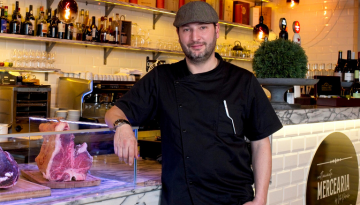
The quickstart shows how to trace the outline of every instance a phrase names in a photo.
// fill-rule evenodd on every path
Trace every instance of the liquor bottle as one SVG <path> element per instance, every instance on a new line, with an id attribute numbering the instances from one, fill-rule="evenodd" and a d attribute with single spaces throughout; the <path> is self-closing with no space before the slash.
<path id="1" fill-rule="evenodd" d="M 23 34 L 25 35 L 29 35 L 33 36 L 34 34 L 33 30 L 34 32 L 34 30 L 32 22 L 30 20 L 30 14 L 28 11 L 26 14 L 26 18 L 23 24 Z"/>
<path id="2" fill-rule="evenodd" d="M 58 30 L 57 37 L 60 39 L 64 39 L 65 37 L 65 27 L 66 27 L 65 23 L 59 20 L 58 23 Z"/>
<path id="3" fill-rule="evenodd" d="M 85 14 L 83 21 L 84 19 L 84 23 L 83 23 L 85 26 L 89 24 L 89 11 L 87 10 L 86 9 Z"/>
<path id="4" fill-rule="evenodd" d="M 113 39 L 114 37 L 113 43 L 116 44 L 120 44 L 120 26 L 119 22 L 120 22 L 119 14 L 117 13 L 116 12 L 116 17 L 114 21 L 113 22 Z"/>
<path id="5" fill-rule="evenodd" d="M 47 13 L 47 20 L 46 18 L 48 30 L 47 37 L 51 37 L 51 31 L 50 27 L 51 29 L 52 14 L 51 15 L 52 11 L 51 8 L 48 8 Z"/>
<path id="6" fill-rule="evenodd" d="M 0 9 L 3 9 L 3 1 L 0 1 Z"/>
<path id="7" fill-rule="evenodd" d="M 73 39 L 73 23 L 68 23 L 70 24 L 65 24 L 65 34 L 64 39 L 71 40 Z"/>
<path id="8" fill-rule="evenodd" d="M 94 15 L 92 18 L 92 23 L 90 27 L 92 34 L 92 41 L 95 42 L 99 41 L 99 32 L 95 23 L 96 22 L 96 18 Z"/>
<path id="9" fill-rule="evenodd" d="M 343 77 L 344 82 L 354 82 L 354 70 L 352 61 L 351 56 L 351 50 L 348 50 L 347 53 L 347 59 L 346 63 L 344 67 L 344 79 Z"/>
<path id="10" fill-rule="evenodd" d="M 41 12 L 41 15 L 39 20 L 38 18 L 37 31 L 37 36 L 43 37 L 47 37 L 48 30 L 47 25 L 47 23 L 45 19 L 45 15 L 44 12 Z"/>
<path id="11" fill-rule="evenodd" d="M 79 24 L 84 24 L 84 9 L 81 9 L 81 12 L 79 14 L 79 18 L 77 22 L 81 23 Z"/>
<path id="12" fill-rule="evenodd" d="M 82 37 L 84 30 L 83 32 L 82 26 L 80 22 L 77 22 L 76 25 L 77 30 L 76 33 L 75 40 L 82 41 Z M 75 36 L 75 31 L 74 34 Z"/>
<path id="13" fill-rule="evenodd" d="M 5 16 L 4 15 L 4 10 L 6 9 L 2 8 L 1 7 L 1 11 L 0 24 L 0 33 L 6 33 L 7 31 L 7 20 Z"/>
<path id="14" fill-rule="evenodd" d="M 360 65 L 360 52 L 358 52 L 358 56 L 357 65 L 355 68 L 354 74 L 354 78 L 356 83 L 359 83 L 359 79 Z"/>
<path id="15" fill-rule="evenodd" d="M 99 31 L 100 29 L 100 42 L 105 43 L 107 43 L 108 42 L 107 35 L 106 21 L 106 17 L 101 17 L 101 23 Z"/>
<path id="16" fill-rule="evenodd" d="M 33 35 L 37 35 L 35 34 L 36 32 L 35 26 L 36 24 L 36 20 L 33 14 L 33 5 L 30 5 L 29 8 L 29 21 L 32 23 L 33 27 Z"/>
<path id="17" fill-rule="evenodd" d="M 109 18 L 109 21 L 107 31 L 107 37 L 108 43 L 114 43 L 113 33 L 112 26 L 112 18 Z"/>
<path id="18" fill-rule="evenodd" d="M 286 31 L 287 23 L 285 18 L 281 18 L 279 24 L 280 30 L 281 30 L 279 34 L 279 37 L 284 39 L 287 40 L 288 40 L 288 32 Z"/>
<path id="19" fill-rule="evenodd" d="M 51 23 L 48 34 L 49 34 L 48 37 L 55 38 L 59 37 L 57 36 L 58 34 L 58 24 L 59 20 L 57 16 L 57 9 L 55 9 L 54 12 L 54 14 L 51 20 Z"/>
<path id="20" fill-rule="evenodd" d="M 338 54 L 338 59 L 334 72 L 334 76 L 336 76 L 340 77 L 340 82 L 342 82 L 343 69 L 342 64 L 343 66 L 342 59 L 342 51 L 340 50 Z"/>
<path id="21" fill-rule="evenodd" d="M 90 20 L 89 20 L 87 25 L 85 29 L 87 30 L 83 33 L 85 33 L 85 40 L 88 41 L 92 41 L 92 31 L 91 27 Z"/>
<path id="22" fill-rule="evenodd" d="M 6 33 L 9 33 L 10 31 L 10 22 L 8 16 L 8 6 L 5 6 L 4 13 L 4 15 L 7 20 Z"/>
<path id="23" fill-rule="evenodd" d="M 12 16 L 12 20 L 10 24 L 10 33 L 17 34 L 21 34 L 21 15 L 19 11 L 19 3 L 17 0 L 16 3 L 15 9 Z"/>

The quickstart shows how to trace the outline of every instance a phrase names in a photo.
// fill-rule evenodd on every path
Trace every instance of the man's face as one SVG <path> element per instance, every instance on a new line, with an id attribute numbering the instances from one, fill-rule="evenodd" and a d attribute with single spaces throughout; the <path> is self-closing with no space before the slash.
<path id="1" fill-rule="evenodd" d="M 214 26 L 213 22 L 209 24 L 207 23 L 190 23 L 183 26 L 179 27 L 178 31 L 179 41 L 183 51 L 188 59 L 194 63 L 198 63 L 203 62 L 210 58 L 214 51 L 216 45 L 216 41 L 219 36 L 219 25 Z"/>

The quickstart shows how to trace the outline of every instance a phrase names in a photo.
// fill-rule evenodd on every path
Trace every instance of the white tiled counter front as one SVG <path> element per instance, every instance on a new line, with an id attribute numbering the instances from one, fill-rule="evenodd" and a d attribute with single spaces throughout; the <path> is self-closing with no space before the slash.
<path id="1" fill-rule="evenodd" d="M 269 188 L 268 199 L 267 205 L 306 205 L 306 187 L 309 169 L 314 155 L 318 147 L 325 137 L 334 132 L 341 132 L 348 136 L 354 145 L 358 158 L 358 162 L 360 162 L 360 107 L 352 107 L 350 108 L 328 108 L 310 109 L 288 110 L 277 110 L 276 112 L 284 127 L 273 135 L 272 144 L 272 157 L 273 161 L 272 170 L 272 182 Z M 356 204 L 360 204 L 359 196 Z"/>

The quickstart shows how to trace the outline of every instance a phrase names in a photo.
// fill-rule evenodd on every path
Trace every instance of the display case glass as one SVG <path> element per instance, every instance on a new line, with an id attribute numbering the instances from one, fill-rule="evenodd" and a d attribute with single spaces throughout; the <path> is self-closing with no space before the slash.
<path id="1" fill-rule="evenodd" d="M 61 123 L 67 123 L 68 127 L 63 131 L 54 131 L 55 124 L 59 123 L 59 119 L 30 118 L 29 123 L 32 132 L 19 134 L 6 134 L 0 135 L 0 147 L 11 154 L 19 165 L 22 177 L 30 181 L 35 182 L 26 175 L 30 175 L 34 178 L 41 176 L 44 181 L 50 181 L 43 178 L 50 175 L 39 170 L 48 170 L 47 168 L 43 169 L 39 164 L 44 164 L 44 161 L 51 161 L 45 163 L 52 163 L 50 170 L 62 169 L 62 172 L 76 172 L 80 169 L 90 168 L 87 174 L 86 179 L 78 181 L 74 181 L 77 177 L 81 179 L 81 176 L 75 174 L 70 180 L 70 182 L 64 185 L 58 185 L 64 182 L 56 181 L 57 178 L 52 178 L 52 182 L 55 187 L 51 187 L 51 196 L 57 198 L 64 196 L 63 191 L 66 191 L 66 198 L 89 194 L 114 190 L 121 188 L 132 187 L 136 185 L 137 173 L 137 161 L 131 166 L 119 160 L 118 156 L 114 154 L 113 138 L 115 133 L 104 124 L 85 122 L 81 122 L 60 120 Z M 70 163 L 73 166 L 70 171 L 61 168 Z M 89 176 L 93 177 L 92 180 L 97 182 L 87 182 Z M 135 126 L 134 132 L 137 138 L 137 129 Z M 42 129 L 38 128 L 42 125 Z M 49 156 L 52 159 L 48 160 Z M 62 130 L 65 128 L 58 128 Z"/>

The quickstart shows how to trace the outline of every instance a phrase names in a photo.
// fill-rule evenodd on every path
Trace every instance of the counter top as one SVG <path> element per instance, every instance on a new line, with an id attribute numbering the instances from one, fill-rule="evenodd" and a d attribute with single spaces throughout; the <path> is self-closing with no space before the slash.
<path id="1" fill-rule="evenodd" d="M 348 120 L 360 119 L 360 107 L 341 107 L 337 108 L 322 108 L 304 109 L 282 110 L 275 110 L 276 113 L 283 125 L 306 124 L 310 123 L 325 122 L 335 121 Z"/>
<path id="2" fill-rule="evenodd" d="M 3 202 L 0 204 L 5 205 L 31 205 L 35 204 L 39 205 L 46 204 L 54 204 L 58 205 L 67 204 L 84 204 L 94 202 L 99 202 L 112 199 L 119 198 L 122 200 L 127 200 L 131 204 L 135 204 L 146 201 L 146 204 L 151 204 L 150 202 L 154 200 L 158 201 L 161 188 L 161 165 L 156 161 L 139 159 L 137 165 L 137 183 L 135 186 L 132 182 L 133 178 L 133 167 L 125 164 L 119 164 L 117 156 L 113 155 L 100 155 L 94 158 L 93 165 L 90 171 L 92 175 L 101 179 L 101 184 L 98 186 L 79 188 L 59 189 L 51 189 L 51 196 L 45 197 Z M 37 169 L 37 165 L 33 163 L 31 164 L 19 164 L 20 169 Z M 136 195 L 141 193 L 141 197 L 131 197 Z"/>

